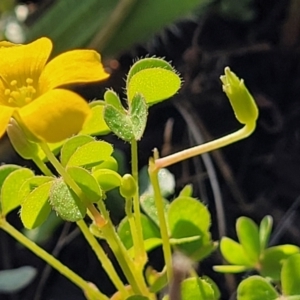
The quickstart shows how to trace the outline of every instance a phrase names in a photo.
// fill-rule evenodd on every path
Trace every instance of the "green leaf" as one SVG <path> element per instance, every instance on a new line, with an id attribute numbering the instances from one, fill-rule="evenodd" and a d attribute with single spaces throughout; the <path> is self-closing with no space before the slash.
<path id="1" fill-rule="evenodd" d="M 193 188 L 192 184 L 187 184 L 189 185 L 185 185 L 183 189 L 180 191 L 179 196 L 188 197 L 192 197 L 193 192 Z"/>
<path id="2" fill-rule="evenodd" d="M 152 105 L 162 101 L 171 97 L 178 91 L 181 86 L 181 80 L 179 76 L 173 71 L 161 68 L 153 68 L 151 69 L 145 69 L 140 71 L 131 77 L 127 87 L 127 93 L 129 102 L 133 101 L 136 94 L 142 94 L 145 100 L 148 105 Z"/>
<path id="3" fill-rule="evenodd" d="M 55 234 L 55 230 L 62 224 L 63 220 L 59 217 L 58 218 L 57 214 L 53 211 L 52 210 L 48 217 L 43 224 L 40 225 L 40 226 L 33 229 L 25 229 L 25 227 L 22 231 L 24 235 L 34 242 L 39 245 L 42 245 L 49 241 L 53 236 Z"/>
<path id="4" fill-rule="evenodd" d="M 175 72 L 175 71 L 172 65 L 168 62 L 161 58 L 153 57 L 146 57 L 148 58 L 144 58 L 140 59 L 133 64 L 130 69 L 127 76 L 126 82 L 126 86 L 128 86 L 131 79 L 134 75 L 143 70 L 147 69 L 160 68 Z"/>
<path id="5" fill-rule="evenodd" d="M 47 36 L 52 39 L 55 46 L 55 54 L 71 49 L 89 46 L 97 50 L 106 55 L 113 56 L 139 42 L 147 41 L 149 37 L 159 31 L 167 25 L 172 23 L 177 19 L 182 18 L 197 8 L 203 8 L 210 0 L 191 0 L 185 1 L 173 0 L 171 10 L 169 0 L 162 0 L 158 2 L 150 0 L 121 3 L 116 0 L 88 0 L 78 3 L 78 0 L 66 0 L 52 3 L 26 32 L 27 36 L 27 40 L 34 40 L 42 36 Z M 53 20 L 61 20 L 59 26 L 53 27 Z M 120 18 L 112 17 L 113 13 Z M 96 39 L 91 43 L 93 38 Z"/>
<path id="6" fill-rule="evenodd" d="M 133 133 L 135 140 L 140 140 L 144 132 L 146 126 L 147 120 L 148 110 L 147 105 L 143 96 L 143 95 L 139 94 L 135 94 L 133 98 L 131 103 L 129 112 L 130 114 L 130 118 L 132 123 L 132 127 Z"/>
<path id="7" fill-rule="evenodd" d="M 49 181 L 34 189 L 24 200 L 21 207 L 21 212 L 20 214 L 21 220 L 25 228 L 30 229 L 36 228 L 42 224 L 47 218 L 51 211 L 50 203 L 48 202 L 50 190 L 53 184 L 53 181 Z"/>
<path id="8" fill-rule="evenodd" d="M 67 172 L 77 184 L 83 192 L 88 202 L 98 202 L 102 197 L 102 192 L 96 180 L 86 169 L 79 167 L 67 167 Z"/>
<path id="9" fill-rule="evenodd" d="M 159 226 L 159 222 L 155 201 L 153 194 L 150 194 L 146 193 L 141 196 L 140 197 L 140 203 L 143 210 L 151 219 L 157 226 Z M 165 199 L 163 199 L 163 203 L 165 215 L 166 216 L 169 206 L 169 202 Z"/>
<path id="10" fill-rule="evenodd" d="M 130 117 L 126 112 L 120 111 L 113 106 L 111 105 L 106 105 L 104 111 L 104 117 L 105 121 L 112 132 L 125 141 L 129 142 L 134 139 L 134 135 L 132 125 L 132 121 L 131 123 Z"/>
<path id="11" fill-rule="evenodd" d="M 245 279 L 239 284 L 237 292 L 237 299 L 240 300 L 274 300 L 278 299 L 279 295 L 276 290 L 265 278 L 258 276 L 252 276 Z"/>
<path id="12" fill-rule="evenodd" d="M 148 297 L 137 295 L 133 296 L 131 296 L 125 300 L 150 300 Z"/>
<path id="13" fill-rule="evenodd" d="M 21 168 L 14 171 L 7 176 L 3 183 L 0 196 L 1 201 L 2 213 L 4 216 L 16 208 L 20 205 L 21 205 L 23 199 L 19 196 L 19 192 L 23 183 L 29 178 L 33 177 L 34 175 L 33 171 L 29 169 L 25 168 Z"/>
<path id="14" fill-rule="evenodd" d="M 0 188 L 1 190 L 4 181 L 9 174 L 16 170 L 21 168 L 22 167 L 17 165 L 11 164 L 5 164 L 0 166 Z"/>
<path id="15" fill-rule="evenodd" d="M 183 245 L 176 246 L 188 256 L 196 261 L 200 260 L 209 254 L 214 248 L 209 231 L 211 220 L 210 214 L 206 206 L 196 199 L 189 197 L 177 197 L 170 205 L 168 210 L 167 217 L 170 232 L 172 238 L 182 238 L 200 236 L 201 238 L 193 242 L 190 242 Z"/>
<path id="16" fill-rule="evenodd" d="M 167 169 L 163 168 L 159 170 L 158 175 L 159 184 L 161 193 L 163 197 L 168 197 L 174 194 L 175 190 L 175 178 L 173 174 Z M 147 194 L 148 195 L 152 195 L 154 194 L 152 185 L 151 184 L 149 177 L 148 170 L 148 166 L 146 166 L 141 169 L 139 173 L 139 177 L 140 191 L 142 196 Z"/>
<path id="17" fill-rule="evenodd" d="M 99 169 L 109 169 L 117 172 L 118 170 L 118 161 L 112 156 L 111 155 L 108 159 L 102 162 L 98 165 L 92 168 L 92 172 L 94 172 Z"/>
<path id="18" fill-rule="evenodd" d="M 204 275 L 203 277 L 202 275 L 202 279 L 206 281 L 206 282 L 210 284 L 214 292 L 215 299 L 217 300 L 221 298 L 221 293 L 217 284 L 209 277 Z"/>
<path id="19" fill-rule="evenodd" d="M 214 267 L 213 265 L 213 270 L 220 273 L 239 273 L 244 272 L 249 270 L 249 267 L 244 265 L 215 265 Z"/>
<path id="20" fill-rule="evenodd" d="M 126 111 L 123 106 L 119 97 L 113 90 L 107 90 L 104 95 L 104 98 L 107 105 L 111 105 L 112 106 L 118 111 L 123 114 L 127 112 Z"/>
<path id="21" fill-rule="evenodd" d="M 35 189 L 41 185 L 47 182 L 54 180 L 54 178 L 50 176 L 34 176 L 34 177 L 27 179 L 22 185 L 19 191 L 19 198 L 22 199 L 22 203 L 28 195 Z"/>
<path id="22" fill-rule="evenodd" d="M 259 231 L 260 247 L 260 251 L 263 252 L 267 246 L 269 242 L 270 235 L 272 230 L 273 222 L 273 218 L 270 216 L 265 216 L 262 220 L 260 224 Z"/>
<path id="23" fill-rule="evenodd" d="M 111 155 L 113 151 L 113 149 L 112 145 L 106 142 L 102 141 L 93 141 L 87 143 L 76 149 L 76 151 L 72 154 L 67 163 L 68 168 L 69 167 L 74 166 L 80 166 L 88 168 L 90 168 L 109 158 Z"/>
<path id="24" fill-rule="evenodd" d="M 265 250 L 260 261 L 260 274 L 265 277 L 269 277 L 276 281 L 280 280 L 280 277 L 282 265 L 285 260 L 290 256 L 294 254 L 299 253 L 300 249 L 300 248 L 294 245 L 293 245 L 285 244 L 287 245 L 282 245 L 271 247 Z"/>
<path id="25" fill-rule="evenodd" d="M 296 295 L 300 296 L 300 255 L 299 253 L 297 254 L 292 255 L 284 261 L 281 272 L 281 277 L 282 293 L 287 296 L 290 295 Z"/>
<path id="26" fill-rule="evenodd" d="M 167 273 L 166 272 L 166 268 L 164 268 L 162 272 L 158 272 L 150 266 L 146 267 L 145 276 L 147 280 L 148 285 L 150 286 L 149 290 L 153 293 L 157 293 L 163 289 L 168 283 Z"/>
<path id="27" fill-rule="evenodd" d="M 220 248 L 222 255 L 228 263 L 235 265 L 242 265 L 247 266 L 248 270 L 250 266 L 250 268 L 254 268 L 256 264 L 252 262 L 247 255 L 247 254 L 242 246 L 242 245 L 231 239 L 227 237 L 223 237 L 221 240 L 220 244 Z"/>
<path id="28" fill-rule="evenodd" d="M 116 172 L 112 170 L 108 169 L 98 169 L 92 173 L 92 175 L 98 183 L 100 185 L 101 189 L 105 191 L 106 192 L 120 186 L 121 185 L 122 177 Z"/>
<path id="29" fill-rule="evenodd" d="M 50 203 L 53 208 L 58 214 L 61 218 L 67 221 L 74 222 L 78 221 L 84 218 L 86 213 L 86 207 L 74 192 L 66 185 L 64 181 L 60 178 L 61 179 L 56 179 L 52 185 L 50 192 Z"/>
<path id="30" fill-rule="evenodd" d="M 160 238 L 160 233 L 159 229 L 155 223 L 148 217 L 145 215 L 141 214 L 141 220 L 144 240 L 146 240 L 152 238 Z M 123 243 L 126 248 L 126 249 L 130 249 L 133 245 L 133 243 L 130 229 L 129 222 L 127 217 L 125 217 L 120 223 L 117 231 L 119 236 Z"/>
<path id="31" fill-rule="evenodd" d="M 111 131 L 110 130 L 106 123 L 104 119 L 104 102 L 100 103 L 98 101 L 98 105 L 95 105 L 91 107 L 91 116 L 85 123 L 83 128 L 80 132 L 81 135 L 103 135 L 107 134 Z"/>
<path id="32" fill-rule="evenodd" d="M 194 278 L 189 278 L 184 280 L 181 284 L 181 299 L 184 300 L 215 300 L 217 299 L 214 294 L 214 291 L 211 285 L 206 281 L 200 278 L 198 278 L 192 277 Z"/>
<path id="33" fill-rule="evenodd" d="M 94 140 L 91 136 L 87 135 L 77 135 L 67 140 L 64 144 L 61 150 L 60 160 L 62 165 L 65 167 L 71 157 L 78 148 L 90 142 L 94 141 Z"/>
<path id="34" fill-rule="evenodd" d="M 6 270 L 1 270 L 0 273 L 0 293 L 15 293 L 19 291 L 29 285 L 33 280 L 37 273 L 36 269 L 30 266 L 24 266 L 19 268 Z"/>
<path id="35" fill-rule="evenodd" d="M 246 254 L 252 262 L 257 263 L 260 255 L 260 243 L 258 227 L 255 223 L 254 221 L 249 218 L 245 217 L 239 217 L 236 223 L 236 229 L 238 237 L 240 243 L 244 249 Z"/>
<path id="36" fill-rule="evenodd" d="M 148 110 L 145 100 L 142 95 L 138 94 L 134 95 L 134 98 L 127 112 L 122 106 L 118 97 L 115 93 L 111 91 L 107 91 L 105 95 L 107 104 L 104 111 L 104 118 L 109 128 L 118 136 L 124 140 L 129 142 L 134 139 L 136 140 L 140 140 L 144 132 L 147 120 L 147 116 Z"/>

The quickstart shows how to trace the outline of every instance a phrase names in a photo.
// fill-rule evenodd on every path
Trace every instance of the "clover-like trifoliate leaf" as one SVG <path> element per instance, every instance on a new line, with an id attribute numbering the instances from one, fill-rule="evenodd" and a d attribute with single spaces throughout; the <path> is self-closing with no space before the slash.
<path id="1" fill-rule="evenodd" d="M 1 202 L 2 213 L 4 216 L 6 215 L 14 209 L 21 205 L 23 199 L 20 197 L 19 192 L 21 189 L 22 184 L 28 179 L 34 176 L 34 172 L 26 168 L 20 168 L 10 173 L 6 178 L 3 183 L 0 196 Z"/>
<path id="2" fill-rule="evenodd" d="M 113 106 L 111 105 L 106 105 L 104 111 L 104 118 L 108 126 L 112 132 L 125 141 L 129 142 L 134 139 L 134 137 L 132 125 L 130 118 L 126 112 L 122 111 L 120 111 Z"/>
<path id="3" fill-rule="evenodd" d="M 144 97 L 140 94 L 136 93 L 134 96 L 132 101 L 129 106 L 128 111 L 124 110 L 121 104 L 115 104 L 113 105 L 108 103 L 105 108 L 104 113 L 104 118 L 111 131 L 115 133 L 119 137 L 124 140 L 128 142 L 132 140 L 140 140 L 144 132 L 146 126 L 148 110 Z M 111 92 L 110 90 L 106 93 Z"/>
<path id="4" fill-rule="evenodd" d="M 86 207 L 76 194 L 66 185 L 62 178 L 54 180 L 54 181 L 51 187 L 49 200 L 52 207 L 57 213 L 61 218 L 67 221 L 74 222 L 78 221 L 84 218 L 86 213 Z"/>

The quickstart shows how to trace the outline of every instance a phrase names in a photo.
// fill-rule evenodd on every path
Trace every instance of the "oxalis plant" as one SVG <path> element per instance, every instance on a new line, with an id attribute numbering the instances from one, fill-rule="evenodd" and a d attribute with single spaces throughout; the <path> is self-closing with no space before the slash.
<path id="1" fill-rule="evenodd" d="M 195 270 L 195 264 L 200 262 L 219 246 L 212 240 L 210 232 L 211 218 L 207 208 L 200 200 L 193 198 L 191 186 L 186 186 L 178 195 L 174 195 L 174 179 L 166 167 L 197 155 L 225 146 L 249 136 L 255 129 L 258 112 L 255 102 L 243 82 L 227 67 L 221 79 L 224 91 L 228 97 L 237 119 L 244 126 L 235 132 L 215 140 L 163 157 L 155 149 L 148 166 L 149 184 L 142 190 L 139 185 L 138 142 L 143 136 L 149 108 L 177 93 L 183 80 L 170 64 L 161 58 L 144 58 L 135 62 L 127 75 L 125 107 L 114 90 L 107 90 L 102 100 L 95 100 L 88 104 L 77 94 L 67 89 L 70 84 L 95 82 L 106 79 L 108 75 L 102 66 L 99 54 L 91 50 L 75 50 L 64 53 L 49 61 L 52 45 L 50 39 L 42 38 L 26 45 L 17 45 L 7 42 L 0 42 L 0 136 L 7 132 L 13 147 L 24 158 L 33 161 L 43 175 L 37 175 L 31 169 L 16 165 L 1 165 L 0 170 L 0 228 L 10 235 L 79 287 L 87 299 L 93 300 L 120 299 L 142 300 L 147 299 L 194 299 L 217 300 L 221 297 L 217 284 L 207 277 L 199 277 Z M 299 248 L 293 245 L 267 246 L 272 226 L 272 217 L 266 216 L 258 227 L 250 218 L 242 217 L 237 220 L 238 243 L 224 236 L 220 242 L 220 249 L 224 257 L 231 265 L 214 267 L 216 271 L 228 273 L 254 271 L 260 275 L 248 276 L 239 284 L 237 298 L 243 300 L 300 299 L 300 259 Z M 76 223 L 116 289 L 116 294 L 108 296 L 101 292 L 101 288 L 85 280 L 8 223 L 6 216 L 17 209 L 25 229 L 31 230 L 39 227 L 47 220 L 53 210 L 64 221 Z M 131 145 L 131 173 L 122 175 L 118 172 L 118 162 L 114 156 L 114 146 L 98 138 L 110 132 Z M 117 227 L 112 222 L 106 205 L 111 190 L 118 190 L 124 202 L 126 216 Z M 156 270 L 148 265 L 148 252 L 158 246 L 162 247 L 165 265 L 162 270 Z M 98 241 L 104 239 L 112 251 L 126 279 L 125 283 Z M 0 272 L 0 289 L 5 290 L 5 279 L 17 275 L 11 270 Z M 17 274 L 24 274 L 24 278 L 30 274 L 24 270 L 18 270 Z M 170 196 L 174 199 L 170 202 L 165 199 Z"/>

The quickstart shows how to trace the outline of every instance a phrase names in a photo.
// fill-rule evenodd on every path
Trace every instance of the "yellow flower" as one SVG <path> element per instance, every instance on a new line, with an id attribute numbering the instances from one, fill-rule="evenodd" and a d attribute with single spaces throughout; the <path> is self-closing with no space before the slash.
<path id="1" fill-rule="evenodd" d="M 48 62 L 52 49 L 52 42 L 47 38 L 41 38 L 27 45 L 18 45 L 8 42 L 0 42 L 0 137 L 5 133 L 7 125 L 11 117 L 14 117 L 26 131 L 32 135 L 38 140 L 54 143 L 62 140 L 80 131 L 83 125 L 90 113 L 90 109 L 85 100 L 75 93 L 62 87 L 69 84 L 96 82 L 107 78 L 108 74 L 104 70 L 100 60 L 100 55 L 96 52 L 92 50 L 75 50 L 66 52 L 60 55 Z"/>

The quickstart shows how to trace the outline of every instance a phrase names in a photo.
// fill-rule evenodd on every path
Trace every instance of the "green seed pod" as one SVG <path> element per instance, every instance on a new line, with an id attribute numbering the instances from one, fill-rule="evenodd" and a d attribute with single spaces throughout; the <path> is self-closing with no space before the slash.
<path id="1" fill-rule="evenodd" d="M 137 189 L 137 185 L 136 182 L 131 174 L 125 174 L 122 178 L 120 188 L 120 194 L 125 198 L 129 198 L 133 197 Z"/>
<path id="2" fill-rule="evenodd" d="M 246 87 L 244 83 L 243 79 L 239 79 L 230 69 L 229 67 L 225 67 L 225 75 L 221 76 L 220 78 L 223 84 L 223 90 L 226 94 L 230 101 L 232 107 L 235 113 L 235 115 L 238 121 L 243 124 L 252 123 L 256 121 L 258 117 L 258 109 L 254 100 L 252 96 Z"/>

